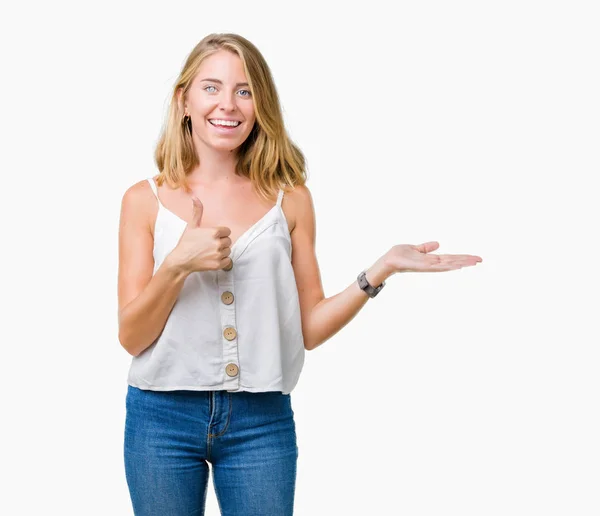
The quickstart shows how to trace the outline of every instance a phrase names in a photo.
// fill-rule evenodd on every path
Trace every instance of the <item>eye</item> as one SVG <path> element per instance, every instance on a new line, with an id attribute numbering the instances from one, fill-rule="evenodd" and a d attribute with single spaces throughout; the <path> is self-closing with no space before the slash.
<path id="1" fill-rule="evenodd" d="M 238 90 L 241 92 L 246 92 L 247 94 L 248 95 L 243 95 L 241 96 L 245 96 L 247 97 L 251 96 L 251 92 L 248 90 Z"/>
<path id="2" fill-rule="evenodd" d="M 207 88 L 215 88 L 216 90 L 215 86 L 210 85 L 204 88 L 205 91 L 209 89 Z"/>

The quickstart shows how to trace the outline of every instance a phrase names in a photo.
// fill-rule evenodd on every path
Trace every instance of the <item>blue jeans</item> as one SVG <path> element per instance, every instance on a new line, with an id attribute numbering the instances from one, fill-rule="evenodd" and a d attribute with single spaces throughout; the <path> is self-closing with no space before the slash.
<path id="1" fill-rule="evenodd" d="M 253 393 L 242 391 L 151 391 L 128 386 L 126 398 L 126 416 L 124 438 L 124 458 L 126 477 L 135 516 L 204 516 L 210 462 L 213 475 L 213 484 L 222 516 L 293 516 L 293 510 L 298 452 L 294 418 L 290 395 L 277 391 Z"/>

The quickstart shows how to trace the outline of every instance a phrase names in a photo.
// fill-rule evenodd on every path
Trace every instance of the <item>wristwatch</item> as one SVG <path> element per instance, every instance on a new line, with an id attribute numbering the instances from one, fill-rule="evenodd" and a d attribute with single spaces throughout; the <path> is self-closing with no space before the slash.
<path id="1" fill-rule="evenodd" d="M 359 287 L 369 295 L 369 297 L 374 298 L 380 291 L 385 285 L 385 280 L 378 286 L 374 287 L 370 284 L 366 278 L 366 270 L 364 270 L 358 275 L 357 279 Z"/>

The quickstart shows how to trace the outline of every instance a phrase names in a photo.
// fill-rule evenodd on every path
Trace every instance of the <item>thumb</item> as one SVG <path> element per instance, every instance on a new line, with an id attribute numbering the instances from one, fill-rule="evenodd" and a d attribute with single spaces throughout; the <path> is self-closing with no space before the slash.
<path id="1" fill-rule="evenodd" d="M 418 251 L 425 254 L 433 251 L 439 248 L 439 242 L 435 241 L 431 241 L 415 246 Z"/>
<path id="2" fill-rule="evenodd" d="M 201 221 L 203 213 L 203 205 L 199 199 L 195 196 L 192 196 L 193 206 L 193 213 L 191 221 L 188 223 L 188 227 L 193 227 L 195 228 L 200 226 Z"/>

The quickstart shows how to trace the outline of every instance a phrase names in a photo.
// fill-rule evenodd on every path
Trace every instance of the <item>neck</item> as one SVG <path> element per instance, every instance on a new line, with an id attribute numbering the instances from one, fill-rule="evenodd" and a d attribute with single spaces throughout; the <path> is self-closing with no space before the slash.
<path id="1" fill-rule="evenodd" d="M 208 152 L 203 152 L 199 157 L 200 164 L 190 172 L 187 177 L 190 186 L 210 186 L 220 184 L 231 184 L 238 181 L 239 178 L 236 173 L 237 156 L 234 152 L 226 151 L 220 152 L 212 150 Z"/>
<path id="2" fill-rule="evenodd" d="M 187 174 L 188 183 L 191 187 L 198 186 L 205 186 L 205 187 L 230 185 L 239 182 L 240 178 L 235 171 L 238 158 L 237 154 L 237 150 L 224 150 L 216 149 L 205 144 L 201 141 L 195 141 L 197 151 L 200 164 Z"/>

